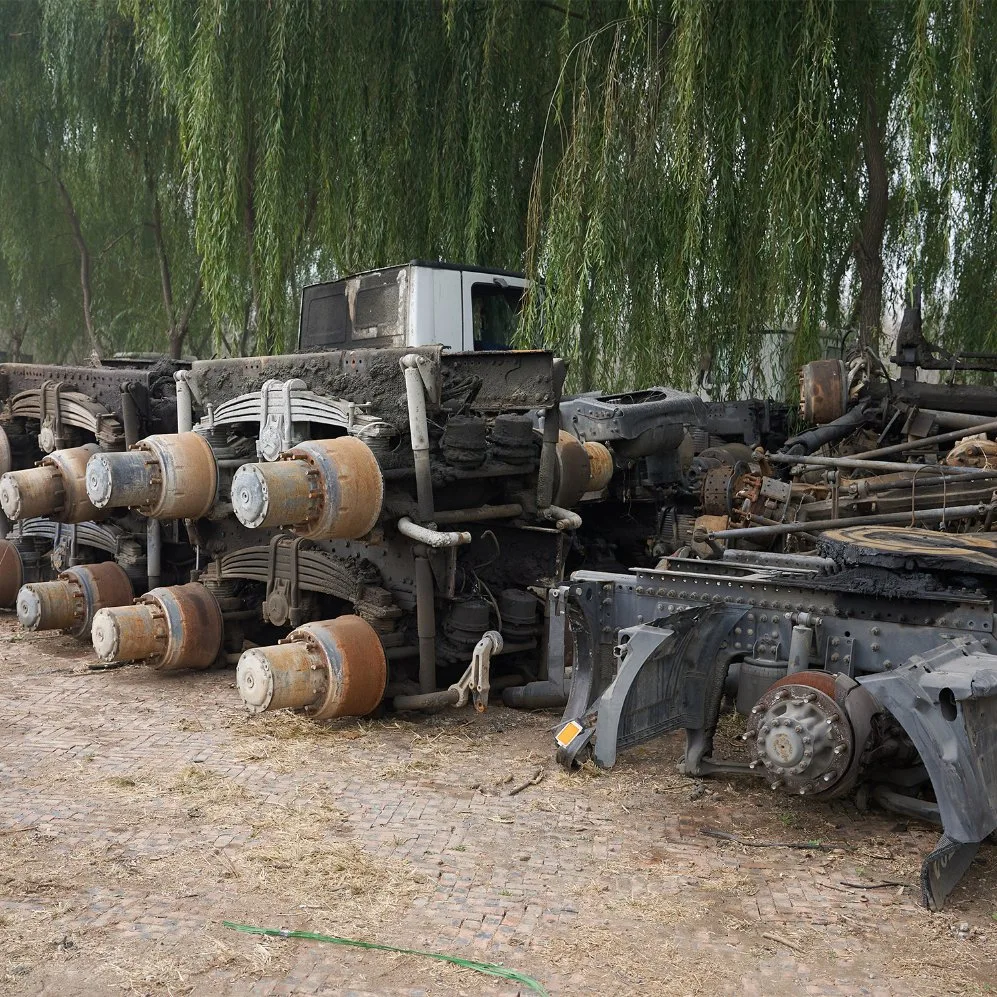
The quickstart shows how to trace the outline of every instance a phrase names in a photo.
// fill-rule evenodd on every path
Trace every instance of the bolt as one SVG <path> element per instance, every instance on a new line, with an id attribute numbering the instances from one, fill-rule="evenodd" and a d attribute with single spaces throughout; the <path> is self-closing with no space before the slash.
<path id="1" fill-rule="evenodd" d="M 770 733 L 772 728 L 770 724 L 767 723 L 761 727 L 761 731 L 764 735 Z"/>
<path id="2" fill-rule="evenodd" d="M 837 713 L 832 713 L 834 714 L 830 714 L 826 720 L 826 725 L 831 726 L 837 722 L 840 718 Z"/>
<path id="3" fill-rule="evenodd" d="M 757 768 L 760 762 L 756 761 L 751 761 L 749 764 L 749 769 L 753 770 Z"/>
<path id="4" fill-rule="evenodd" d="M 835 652 L 831 654 L 830 659 L 831 662 L 837 662 L 839 659 L 840 655 L 836 652 Z"/>
<path id="5" fill-rule="evenodd" d="M 877 652 L 880 650 L 880 644 L 878 643 L 873 643 L 871 646 L 872 651 Z"/>
<path id="6" fill-rule="evenodd" d="M 826 782 L 831 782 L 834 776 L 830 773 L 825 773 L 823 776 L 823 781 Z"/>
<path id="7" fill-rule="evenodd" d="M 803 733 L 803 728 L 801 725 L 797 724 L 794 729 L 796 733 L 801 734 Z"/>
<path id="8" fill-rule="evenodd" d="M 832 646 L 838 646 L 840 643 L 840 639 L 836 637 L 835 637 L 831 639 L 831 642 Z"/>
<path id="9" fill-rule="evenodd" d="M 771 790 L 778 790 L 781 785 L 781 780 L 775 780 L 770 785 Z"/>
<path id="10" fill-rule="evenodd" d="M 754 716 L 761 712 L 761 708 L 758 706 L 756 706 L 752 708 L 751 712 Z"/>
<path id="11" fill-rule="evenodd" d="M 810 693 L 804 697 L 804 703 L 812 703 L 816 701 L 817 697 L 815 693 Z"/>
<path id="12" fill-rule="evenodd" d="M 847 748 L 843 745 L 837 745 L 833 750 L 834 755 L 841 755 Z"/>
<path id="13" fill-rule="evenodd" d="M 881 631 L 879 627 L 873 627 L 871 630 L 872 635 L 875 636 L 879 636 Z"/>

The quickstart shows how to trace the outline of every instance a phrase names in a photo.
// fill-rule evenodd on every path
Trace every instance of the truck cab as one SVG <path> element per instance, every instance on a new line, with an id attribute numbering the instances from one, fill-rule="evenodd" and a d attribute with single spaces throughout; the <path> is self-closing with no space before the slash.
<path id="1" fill-rule="evenodd" d="M 303 289 L 299 324 L 298 353 L 357 348 L 410 347 L 438 344 L 456 352 L 511 349 L 514 345 L 514 338 L 528 282 L 523 274 L 437 262 L 412 261 L 408 264 L 364 272 L 335 281 L 312 284 Z"/>

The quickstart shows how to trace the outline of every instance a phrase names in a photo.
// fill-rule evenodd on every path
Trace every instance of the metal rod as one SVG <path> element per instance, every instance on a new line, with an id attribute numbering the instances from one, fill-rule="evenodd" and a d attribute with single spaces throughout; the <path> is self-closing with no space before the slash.
<path id="1" fill-rule="evenodd" d="M 925 510 L 916 510 L 913 515 L 908 511 L 884 514 L 808 522 L 790 523 L 710 532 L 706 535 L 712 540 L 731 539 L 754 539 L 787 535 L 802 532 L 818 532 L 845 526 L 910 524 L 912 520 L 925 522 L 967 518 L 986 515 L 995 505 L 982 504 Z"/>
<path id="2" fill-rule="evenodd" d="M 997 420 L 989 420 L 975 425 L 961 428 L 945 433 L 884 447 L 854 455 L 854 459 L 865 459 L 882 457 L 917 449 L 926 446 L 958 441 L 968 434 L 972 434 L 997 430 Z"/>
<path id="3" fill-rule="evenodd" d="M 940 475 L 948 474 L 955 478 L 997 478 L 997 469 L 967 468 L 958 466 L 936 465 L 917 465 L 909 463 L 862 459 L 854 457 L 832 457 L 793 455 L 771 453 L 766 455 L 770 462 L 782 464 L 800 464 L 820 467 L 841 468 L 885 472 L 902 472 L 913 473 L 934 472 Z"/>
<path id="4" fill-rule="evenodd" d="M 151 518 L 147 519 L 147 571 L 148 591 L 160 586 L 162 569 L 161 561 L 162 553 L 162 540 L 161 523 L 158 519 Z"/>
<path id="5" fill-rule="evenodd" d="M 134 383 L 129 381 L 121 384 L 120 390 L 121 394 L 122 420 L 126 449 L 132 446 L 139 440 L 139 419 L 137 407 L 132 391 Z"/>
<path id="6" fill-rule="evenodd" d="M 418 549 L 415 561 L 417 628 L 419 651 L 419 681 L 420 691 L 424 694 L 434 692 L 436 688 L 436 644 L 434 586 L 432 568 L 424 547 Z"/>
<path id="7" fill-rule="evenodd" d="M 192 430 L 192 393 L 188 381 L 190 374 L 187 370 L 175 371 L 174 377 L 176 385 L 177 433 L 188 432 Z"/>
<path id="8" fill-rule="evenodd" d="M 537 505 L 540 510 L 548 507 L 553 501 L 553 488 L 556 460 L 556 451 L 560 427 L 560 397 L 566 371 L 564 360 L 555 357 L 553 364 L 554 404 L 544 412 L 543 440 L 537 482 Z"/>
<path id="9" fill-rule="evenodd" d="M 469 543 L 471 539 L 471 533 L 463 531 L 442 532 L 413 523 L 408 517 L 402 517 L 397 524 L 401 534 L 419 543 L 435 549 L 454 547 Z"/>
<path id="10" fill-rule="evenodd" d="M 485 521 L 496 519 L 513 518 L 522 514 L 523 508 L 521 504 L 515 503 L 498 505 L 484 505 L 476 508 L 436 511 L 434 515 L 434 521 L 439 525 L 459 523 Z"/>

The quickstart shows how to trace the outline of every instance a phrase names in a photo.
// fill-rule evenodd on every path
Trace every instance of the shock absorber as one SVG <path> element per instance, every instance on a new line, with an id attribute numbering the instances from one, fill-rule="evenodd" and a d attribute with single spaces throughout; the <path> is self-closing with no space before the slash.
<path id="1" fill-rule="evenodd" d="M 82 447 L 54 451 L 42 459 L 35 467 L 17 471 L 9 471 L 0 477 L 0 506 L 8 518 L 13 521 L 43 516 L 63 523 L 75 523 L 101 519 L 101 514 L 88 497 L 85 478 L 88 459 L 101 451 L 97 444 L 89 444 Z"/>
<path id="2" fill-rule="evenodd" d="M 86 492 L 97 509 L 129 507 L 152 519 L 196 519 L 205 516 L 215 502 L 218 482 L 218 469 L 211 447 L 202 436 L 194 432 L 150 436 L 138 442 L 128 452 L 95 454 L 89 461 L 86 471 Z"/>
<path id="3" fill-rule="evenodd" d="M 220 654 L 224 634 L 222 612 L 217 600 L 209 589 L 197 582 L 183 585 L 157 588 L 143 595 L 132 605 L 101 609 L 93 618 L 92 633 L 93 646 L 100 662 L 105 664 L 140 661 L 157 670 L 204 669 L 210 667 Z"/>
<path id="4" fill-rule="evenodd" d="M 237 688 L 251 714 L 291 707 L 314 719 L 367 715 L 380 703 L 386 684 L 386 658 L 380 641 L 371 625 L 356 615 L 345 615 L 335 619 L 306 623 L 293 631 L 277 645 L 251 648 L 242 654 L 237 667 Z"/>
<path id="5" fill-rule="evenodd" d="M 103 608 L 122 606 L 130 603 L 133 597 L 132 585 L 125 571 L 113 561 L 75 566 L 65 570 L 53 581 L 28 583 L 21 587 L 16 602 L 18 619 L 25 628 L 34 631 L 57 629 L 76 637 L 89 636 L 94 615 Z"/>
<path id="6" fill-rule="evenodd" d="M 289 525 L 298 535 L 314 540 L 357 539 L 370 531 L 379 518 L 383 500 L 383 479 L 375 455 L 365 443 L 353 437 L 303 442 L 285 453 L 275 462 L 243 464 L 234 474 L 230 499 L 237 519 L 250 529 Z"/>

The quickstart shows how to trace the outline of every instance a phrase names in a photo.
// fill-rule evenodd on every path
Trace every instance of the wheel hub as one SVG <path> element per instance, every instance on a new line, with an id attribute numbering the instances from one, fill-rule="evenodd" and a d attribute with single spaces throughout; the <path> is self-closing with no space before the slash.
<path id="1" fill-rule="evenodd" d="M 851 725 L 834 698 L 804 682 L 797 684 L 784 684 L 771 688 L 753 708 L 745 737 L 754 742 L 753 768 L 763 768 L 775 788 L 806 795 L 826 792 L 834 787 L 848 769 L 854 748 L 854 740 Z"/>

